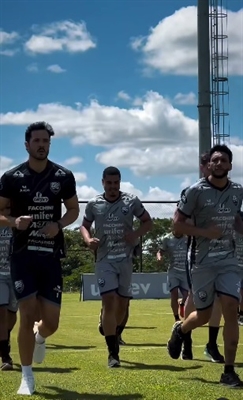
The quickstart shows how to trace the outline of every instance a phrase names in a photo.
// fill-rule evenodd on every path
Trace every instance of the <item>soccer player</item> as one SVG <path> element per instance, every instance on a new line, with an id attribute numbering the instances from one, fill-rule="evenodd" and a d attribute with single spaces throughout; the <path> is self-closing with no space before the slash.
<path id="1" fill-rule="evenodd" d="M 211 316 L 209 320 L 208 335 L 208 342 L 205 347 L 204 353 L 212 362 L 217 363 L 224 363 L 224 357 L 220 353 L 218 347 L 217 340 L 219 332 L 219 328 L 222 315 L 222 308 L 218 296 L 215 296 L 215 299 Z M 188 241 L 187 245 L 188 249 L 188 257 L 186 265 L 188 281 L 188 283 L 190 290 L 185 306 L 185 317 L 187 318 L 195 309 L 191 287 L 191 275 L 190 271 L 194 262 L 195 258 L 195 241 L 192 237 L 188 237 Z M 183 350 L 181 356 L 182 360 L 192 360 L 193 358 L 192 345 L 191 334 L 189 331 L 184 342 Z M 200 160 L 200 168 L 202 176 L 205 178 L 209 177 L 210 172 L 208 168 L 209 158 L 209 152 L 206 152 L 201 155 Z M 181 197 L 185 194 L 186 190 L 185 188 L 181 193 Z"/>
<path id="2" fill-rule="evenodd" d="M 237 256 L 241 274 L 241 299 L 239 309 L 239 317 L 238 321 L 240 326 L 243 326 L 243 235 L 240 234 L 236 232 L 235 236 L 236 250 Z M 241 212 L 240 215 L 243 221 L 243 212 Z"/>
<path id="3" fill-rule="evenodd" d="M 175 320 L 176 321 L 180 321 L 178 310 L 179 288 L 182 295 L 182 302 L 180 306 L 184 305 L 188 295 L 188 285 L 186 271 L 186 267 L 185 262 L 187 254 L 187 237 L 183 235 L 177 235 L 173 232 L 166 235 L 162 238 L 161 244 L 157 257 L 158 261 L 162 261 L 163 256 L 167 255 L 169 259 L 169 266 L 167 275 L 168 287 L 170 291 L 171 299 L 171 307 Z M 182 319 L 185 315 L 181 315 Z"/>
<path id="4" fill-rule="evenodd" d="M 220 379 L 221 383 L 230 387 L 240 387 L 243 383 L 234 370 L 234 366 L 239 337 L 238 315 L 237 311 L 240 297 L 240 275 L 233 237 L 234 230 L 243 234 L 243 224 L 239 214 L 241 208 L 243 196 L 243 186 L 228 180 L 228 173 L 232 168 L 232 152 L 226 145 L 216 145 L 210 151 L 210 160 L 209 165 L 210 175 L 190 187 L 182 197 L 174 218 L 174 224 L 176 232 L 196 237 L 196 258 L 191 273 L 193 298 L 196 309 L 184 322 L 178 322 L 174 324 L 172 334 L 168 344 L 168 351 L 171 357 L 175 359 L 179 358 L 182 346 L 188 332 L 207 323 L 211 315 L 215 294 L 219 294 L 225 323 L 224 324 L 225 367 Z M 189 217 L 193 219 L 195 225 L 191 225 L 186 222 Z"/>
<path id="5" fill-rule="evenodd" d="M 32 369 L 32 360 L 37 363 L 43 362 L 45 352 L 45 340 L 58 329 L 62 291 L 62 278 L 61 259 L 64 255 L 64 241 L 63 228 L 75 222 L 79 214 L 79 207 L 74 176 L 70 171 L 48 159 L 49 149 L 54 132 L 51 126 L 44 122 L 37 122 L 30 125 L 25 132 L 25 146 L 29 156 L 28 161 L 21 164 L 4 174 L 1 179 L 0 192 L 0 213 L 6 207 L 9 201 L 11 205 L 11 216 L 0 215 L 0 226 L 8 226 L 13 229 L 13 241 L 11 257 L 11 275 L 20 312 L 20 324 L 18 338 L 19 351 L 22 369 L 22 380 L 17 394 L 24 395 L 33 395 L 35 388 L 35 384 Z M 32 332 L 38 309 L 42 319 Z M 62 200 L 67 210 L 62 217 Z"/>
<path id="6" fill-rule="evenodd" d="M 95 267 L 95 271 L 100 293 L 102 298 L 102 325 L 108 350 L 108 367 L 120 367 L 118 337 L 120 334 L 120 326 L 125 317 L 127 310 L 129 300 L 132 296 L 131 291 L 131 282 L 133 267 L 132 261 L 134 248 L 139 237 L 145 235 L 152 227 L 152 221 L 150 216 L 139 199 L 134 195 L 120 191 L 121 173 L 116 167 L 108 167 L 103 172 L 103 177 L 102 181 L 104 192 L 91 200 L 87 204 L 83 221 L 80 229 L 83 239 L 90 249 L 97 252 L 97 258 Z M 136 217 L 141 221 L 141 225 L 138 229 L 133 230 L 134 217 Z M 91 237 L 90 229 L 94 221 L 95 225 L 95 236 Z"/>
<path id="7" fill-rule="evenodd" d="M 16 315 L 17 313 L 17 301 L 14 294 L 14 291 L 10 275 L 10 262 L 9 258 L 11 243 L 12 235 L 12 231 L 8 226 L 7 228 L 1 227 L 0 230 L 0 354 L 2 361 L 2 365 L 0 366 L 0 370 L 4 371 L 8 371 L 13 369 L 13 363 L 12 359 L 10 355 L 11 348 L 11 344 L 10 337 L 12 329 L 13 329 L 17 319 Z M 10 205 L 6 205 L 8 206 L 3 210 L 3 214 L 7 216 L 10 212 Z"/>

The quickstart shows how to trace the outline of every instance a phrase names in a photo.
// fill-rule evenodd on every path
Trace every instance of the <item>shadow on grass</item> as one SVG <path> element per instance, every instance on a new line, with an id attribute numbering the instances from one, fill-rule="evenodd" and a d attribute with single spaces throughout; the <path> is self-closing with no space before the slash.
<path id="1" fill-rule="evenodd" d="M 49 344 L 45 347 L 48 349 L 53 350 L 87 350 L 96 348 L 96 346 L 68 346 L 56 344 Z"/>
<path id="2" fill-rule="evenodd" d="M 182 372 L 186 370 L 196 370 L 202 368 L 202 366 L 193 366 L 186 368 L 187 367 L 182 367 L 171 365 L 160 365 L 162 364 L 155 365 L 133 362 L 122 360 L 122 363 L 126 364 L 128 364 L 129 365 L 124 365 L 122 364 L 122 369 L 127 369 L 131 370 L 135 369 L 146 370 L 162 370 L 174 372 Z"/>
<path id="3" fill-rule="evenodd" d="M 127 326 L 126 325 L 125 330 L 128 329 L 128 330 L 131 329 L 147 330 L 153 330 L 158 328 L 153 326 L 152 327 L 148 327 L 132 326 Z"/>
<path id="4" fill-rule="evenodd" d="M 115 394 L 113 395 L 104 393 L 100 394 L 83 393 L 79 393 L 75 391 L 68 390 L 52 386 L 46 386 L 45 388 L 48 390 L 55 391 L 55 393 L 43 393 L 37 392 L 36 394 L 40 396 L 42 396 L 47 400 L 102 400 L 131 400 L 144 399 L 143 395 L 137 393 L 131 394 L 119 395 Z"/>
<path id="5" fill-rule="evenodd" d="M 159 347 L 164 348 L 162 347 L 167 347 L 167 344 L 159 343 L 129 343 L 125 342 L 127 343 L 123 346 L 126 347 Z"/>
<path id="6" fill-rule="evenodd" d="M 34 366 L 33 368 L 33 372 L 42 372 L 47 373 L 45 372 L 57 374 L 60 373 L 71 373 L 77 371 L 81 370 L 80 369 L 75 367 L 64 368 L 58 367 L 46 367 L 48 366 L 38 367 Z M 17 370 L 21 370 L 21 366 L 19 364 L 15 364 Z"/>

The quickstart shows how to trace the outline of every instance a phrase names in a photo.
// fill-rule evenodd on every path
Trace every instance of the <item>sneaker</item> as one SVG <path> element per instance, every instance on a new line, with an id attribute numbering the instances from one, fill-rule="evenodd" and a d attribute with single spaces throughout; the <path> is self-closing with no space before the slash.
<path id="1" fill-rule="evenodd" d="M 11 358 L 12 357 L 7 357 L 9 358 L 2 358 L 2 365 L 0 366 L 0 370 L 3 371 L 12 371 L 13 369 L 13 362 Z"/>
<path id="2" fill-rule="evenodd" d="M 33 356 L 33 361 L 38 364 L 41 364 L 43 361 L 45 357 L 45 353 L 46 349 L 45 340 L 44 342 L 40 344 L 36 342 L 35 341 L 35 346 Z M 38 331 L 38 324 L 36 321 L 34 325 L 33 331 L 35 335 L 35 337 Z"/>
<path id="3" fill-rule="evenodd" d="M 211 362 L 218 363 L 224 363 L 224 359 L 223 355 L 221 355 L 218 349 L 218 346 L 212 346 L 210 347 L 209 344 L 207 344 L 203 354 L 211 360 Z"/>
<path id="4" fill-rule="evenodd" d="M 243 326 L 243 317 L 241 314 L 238 319 L 238 322 L 239 326 Z"/>
<path id="5" fill-rule="evenodd" d="M 114 355 L 110 354 L 108 357 L 108 367 L 111 368 L 116 368 L 120 367 L 120 362 L 119 357 L 118 355 Z"/>
<path id="6" fill-rule="evenodd" d="M 171 358 L 176 359 L 178 359 L 180 356 L 184 339 L 180 333 L 179 334 L 179 330 L 180 326 L 181 328 L 182 322 L 177 322 L 173 325 L 171 337 L 168 342 L 167 345 L 167 349 L 169 354 Z"/>
<path id="7" fill-rule="evenodd" d="M 232 388 L 236 388 L 243 387 L 243 383 L 239 377 L 239 375 L 234 371 L 230 373 L 223 373 L 221 376 L 220 382 L 221 384 Z"/>
<path id="8" fill-rule="evenodd" d="M 22 395 L 31 395 L 34 393 L 35 389 L 35 384 L 33 375 L 28 376 L 22 375 L 22 377 L 21 384 L 17 392 L 17 394 Z"/>
<path id="9" fill-rule="evenodd" d="M 192 340 L 191 338 L 189 339 L 184 340 L 184 343 L 183 348 L 181 354 L 181 359 L 184 360 L 193 360 L 192 344 Z"/>

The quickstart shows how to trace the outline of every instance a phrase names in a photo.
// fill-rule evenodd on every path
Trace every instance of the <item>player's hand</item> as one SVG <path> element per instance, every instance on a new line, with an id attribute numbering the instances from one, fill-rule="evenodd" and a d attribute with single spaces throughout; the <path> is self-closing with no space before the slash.
<path id="1" fill-rule="evenodd" d="M 87 244 L 88 246 L 92 251 L 96 251 L 98 249 L 100 242 L 101 241 L 97 238 L 90 238 Z"/>
<path id="2" fill-rule="evenodd" d="M 125 233 L 124 237 L 125 241 L 129 243 L 129 244 L 136 245 L 138 240 L 138 238 L 135 231 L 133 230 L 131 231 L 129 231 Z"/>
<path id="3" fill-rule="evenodd" d="M 58 234 L 60 230 L 58 224 L 55 222 L 51 222 L 47 224 L 41 229 L 40 228 L 40 233 L 44 235 L 48 238 L 54 238 Z"/>
<path id="4" fill-rule="evenodd" d="M 161 253 L 159 250 L 156 255 L 157 262 L 158 261 L 162 261 L 162 258 Z"/>
<path id="5" fill-rule="evenodd" d="M 33 217 L 31 216 L 21 216 L 17 218 L 16 217 L 15 223 L 15 227 L 19 230 L 23 230 L 23 231 L 28 229 L 30 224 L 32 221 Z"/>
<path id="6" fill-rule="evenodd" d="M 205 231 L 205 237 L 212 240 L 216 239 L 220 239 L 222 237 L 223 233 L 223 232 L 218 226 L 214 225 L 211 226 L 207 229 Z"/>

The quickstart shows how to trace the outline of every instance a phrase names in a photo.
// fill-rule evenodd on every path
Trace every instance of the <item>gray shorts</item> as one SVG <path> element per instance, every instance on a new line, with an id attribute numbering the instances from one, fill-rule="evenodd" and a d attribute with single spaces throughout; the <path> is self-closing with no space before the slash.
<path id="1" fill-rule="evenodd" d="M 217 268 L 209 268 L 200 269 L 192 270 L 191 276 L 192 280 L 192 290 L 194 303 L 197 310 L 202 310 L 208 308 L 213 305 L 215 298 L 215 294 L 221 294 L 236 298 L 239 302 L 240 298 L 241 278 L 239 273 L 232 271 L 228 268 L 224 270 L 224 267 L 220 269 L 216 267 Z"/>
<path id="2" fill-rule="evenodd" d="M 132 280 L 133 265 L 131 260 L 124 262 L 115 262 L 111 263 L 104 261 L 96 262 L 95 267 L 95 273 L 100 293 L 102 295 L 109 292 L 116 291 L 120 296 L 125 297 L 132 298 L 132 288 L 131 284 Z"/>
<path id="3" fill-rule="evenodd" d="M 176 271 L 170 270 L 167 274 L 167 280 L 168 288 L 170 292 L 176 288 L 179 288 L 181 292 L 188 292 L 189 290 L 188 281 L 186 271 L 181 273 Z"/>
<path id="4" fill-rule="evenodd" d="M 5 277 L 2 279 L 0 275 L 0 306 L 6 306 L 7 309 L 12 312 L 17 312 L 18 308 L 18 306 L 17 301 L 15 297 L 13 285 L 10 277 Z"/>

